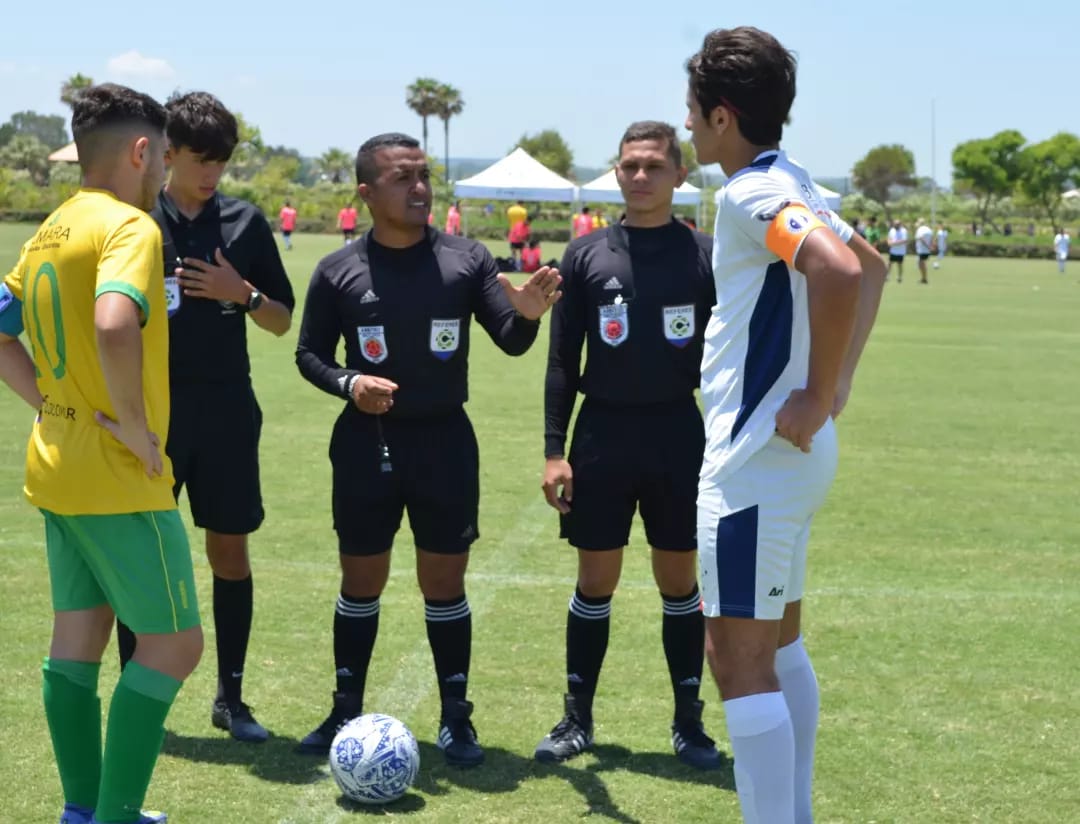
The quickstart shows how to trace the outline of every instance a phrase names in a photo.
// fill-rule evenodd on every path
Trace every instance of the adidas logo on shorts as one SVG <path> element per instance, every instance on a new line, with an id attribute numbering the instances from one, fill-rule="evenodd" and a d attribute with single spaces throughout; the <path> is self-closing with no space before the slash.
<path id="1" fill-rule="evenodd" d="M 617 277 L 613 276 L 604 284 L 603 288 L 606 290 L 621 290 L 623 287 L 621 283 Z"/>
<path id="2" fill-rule="evenodd" d="M 376 302 L 380 300 L 378 296 L 369 288 L 362 296 L 360 300 L 361 303 L 364 304 Z"/>

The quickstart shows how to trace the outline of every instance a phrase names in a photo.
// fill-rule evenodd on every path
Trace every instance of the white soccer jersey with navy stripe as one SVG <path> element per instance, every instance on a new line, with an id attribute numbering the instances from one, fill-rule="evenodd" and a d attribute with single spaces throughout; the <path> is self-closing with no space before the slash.
<path id="1" fill-rule="evenodd" d="M 775 416 L 792 390 L 806 387 L 809 362 L 810 336 L 806 278 L 785 261 L 794 260 L 804 238 L 822 223 L 847 243 L 853 234 L 852 228 L 829 209 L 806 170 L 781 151 L 766 151 L 728 180 L 719 199 L 714 233 L 713 264 L 717 298 L 705 334 L 701 389 L 704 404 L 707 442 L 701 477 L 703 484 L 718 483 L 735 471 L 775 433 Z"/>

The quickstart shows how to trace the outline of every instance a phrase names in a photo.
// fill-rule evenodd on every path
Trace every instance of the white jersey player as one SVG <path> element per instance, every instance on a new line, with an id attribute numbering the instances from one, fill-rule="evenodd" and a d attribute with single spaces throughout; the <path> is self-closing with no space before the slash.
<path id="1" fill-rule="evenodd" d="M 918 264 L 921 276 L 920 283 L 928 284 L 927 261 L 932 253 L 933 239 L 933 231 L 922 217 L 918 219 L 915 237 L 915 248 L 918 259 Z"/>
<path id="2" fill-rule="evenodd" d="M 886 268 L 877 252 L 825 206 L 806 171 L 778 148 L 795 92 L 795 60 L 772 36 L 751 27 L 713 31 L 689 62 L 688 123 L 700 163 L 719 163 L 729 179 L 719 200 L 714 239 L 714 273 L 717 301 L 707 326 L 702 370 L 707 446 L 698 487 L 698 543 L 710 666 L 721 692 L 734 757 L 736 786 L 745 821 L 784 824 L 811 821 L 811 780 L 818 711 L 817 680 L 799 631 L 809 523 L 825 498 L 836 468 L 837 448 L 833 419 L 843 408 L 854 369 L 870 331 L 882 293 Z"/>
<path id="3" fill-rule="evenodd" d="M 939 224 L 936 234 L 936 242 L 937 260 L 933 263 L 933 268 L 937 269 L 943 261 L 947 249 L 948 235 L 948 231 L 943 224 Z"/>
<path id="4" fill-rule="evenodd" d="M 1055 252 L 1055 256 L 1058 263 L 1059 272 L 1064 274 L 1066 261 L 1068 260 L 1070 248 L 1071 240 L 1070 236 L 1064 227 L 1061 227 L 1055 235 L 1053 243 Z"/>

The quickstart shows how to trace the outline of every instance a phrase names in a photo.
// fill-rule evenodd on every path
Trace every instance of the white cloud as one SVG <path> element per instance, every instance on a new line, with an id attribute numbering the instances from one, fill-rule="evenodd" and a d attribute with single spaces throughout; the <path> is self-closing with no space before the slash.
<path id="1" fill-rule="evenodd" d="M 160 58 L 146 57 L 136 50 L 132 50 L 110 58 L 107 62 L 107 70 L 110 75 L 124 79 L 153 80 L 165 81 L 174 79 L 176 75 L 175 71 L 166 60 Z"/>
<path id="2" fill-rule="evenodd" d="M 16 74 L 18 67 L 14 61 L 8 60 L 0 60 L 0 76 L 7 76 Z"/>

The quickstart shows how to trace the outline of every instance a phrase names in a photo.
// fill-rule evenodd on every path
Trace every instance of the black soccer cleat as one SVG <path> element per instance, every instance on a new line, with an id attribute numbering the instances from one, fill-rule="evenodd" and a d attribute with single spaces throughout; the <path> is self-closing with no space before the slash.
<path id="1" fill-rule="evenodd" d="M 442 705 L 442 715 L 436 745 L 443 752 L 447 765 L 465 767 L 476 766 L 484 762 L 484 752 L 478 743 L 476 731 L 470 719 L 474 705 L 468 701 L 456 699 L 446 699 Z"/>
<path id="2" fill-rule="evenodd" d="M 583 701 L 579 707 L 578 695 L 566 694 L 564 698 L 564 717 L 544 738 L 536 747 L 534 757 L 537 761 L 548 763 L 562 762 L 574 757 L 591 748 L 594 742 L 591 709 L 585 709 Z"/>
<path id="3" fill-rule="evenodd" d="M 362 714 L 362 696 L 355 693 L 334 692 L 333 697 L 333 708 L 327 718 L 314 730 L 302 739 L 296 749 L 299 754 L 328 755 L 333 741 L 337 733 L 346 723 Z"/>
<path id="4" fill-rule="evenodd" d="M 242 702 L 231 705 L 221 699 L 216 699 L 212 707 L 211 720 L 214 727 L 229 732 L 234 739 L 246 743 L 263 743 L 270 737 L 268 731 L 254 719 L 249 707 Z"/>
<path id="5" fill-rule="evenodd" d="M 721 759 L 714 740 L 706 734 L 701 720 L 704 703 L 698 700 L 677 704 L 674 722 L 671 727 L 672 733 L 672 744 L 676 755 L 680 761 L 697 769 L 704 770 L 718 769 L 721 765 Z"/>

